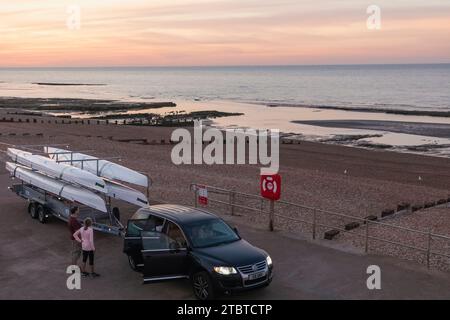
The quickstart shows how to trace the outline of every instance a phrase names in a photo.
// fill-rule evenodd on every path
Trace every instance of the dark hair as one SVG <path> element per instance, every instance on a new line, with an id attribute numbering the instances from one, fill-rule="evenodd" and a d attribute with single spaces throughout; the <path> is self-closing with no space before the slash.
<path id="1" fill-rule="evenodd" d="M 89 226 L 90 227 L 92 225 L 92 221 L 91 218 L 86 218 L 84 221 L 84 230 L 87 230 Z"/>
<path id="2" fill-rule="evenodd" d="M 75 214 L 78 210 L 79 209 L 78 206 L 75 206 L 71 208 L 70 211 L 71 214 Z"/>

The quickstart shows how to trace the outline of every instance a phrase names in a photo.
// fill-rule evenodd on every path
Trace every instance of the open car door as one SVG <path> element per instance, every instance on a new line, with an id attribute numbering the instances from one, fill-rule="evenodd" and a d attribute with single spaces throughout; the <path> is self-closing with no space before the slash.
<path id="1" fill-rule="evenodd" d="M 188 254 L 186 246 L 170 237 L 161 231 L 142 231 L 141 234 L 143 263 L 144 263 L 143 274 L 144 283 L 149 283 L 157 281 L 169 280 L 173 279 L 188 278 Z"/>
<path id="2" fill-rule="evenodd" d="M 142 270 L 143 266 L 142 247 L 142 239 L 141 232 L 162 230 L 165 220 L 162 218 L 154 216 L 150 216 L 143 219 L 132 219 L 128 220 L 126 232 L 124 240 L 124 251 L 128 256 L 129 263 L 132 269 L 137 271 Z"/>

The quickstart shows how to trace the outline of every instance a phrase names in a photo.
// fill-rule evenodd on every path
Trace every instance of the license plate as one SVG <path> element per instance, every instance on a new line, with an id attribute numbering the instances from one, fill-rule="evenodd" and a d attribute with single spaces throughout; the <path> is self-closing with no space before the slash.
<path id="1" fill-rule="evenodd" d="M 266 272 L 262 271 L 264 272 L 260 272 L 254 273 L 249 275 L 248 278 L 250 280 L 254 280 L 265 276 L 266 274 Z"/>

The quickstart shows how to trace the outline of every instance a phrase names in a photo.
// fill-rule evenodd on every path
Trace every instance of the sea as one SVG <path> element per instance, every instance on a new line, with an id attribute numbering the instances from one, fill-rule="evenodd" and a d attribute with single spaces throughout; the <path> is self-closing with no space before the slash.
<path id="1" fill-rule="evenodd" d="M 364 134 L 377 136 L 363 140 L 375 144 L 388 144 L 396 147 L 435 144 L 443 145 L 450 144 L 450 139 L 423 135 L 397 133 L 383 130 L 370 130 L 324 127 L 319 125 L 299 124 L 292 121 L 363 120 L 450 124 L 450 116 L 430 116 L 429 111 L 450 112 L 450 64 L 405 64 L 401 65 L 335 65 L 313 66 L 258 66 L 214 67 L 131 67 L 97 68 L 0 68 L 0 97 L 29 97 L 107 99 L 143 102 L 172 101 L 177 104 L 176 110 L 185 111 L 212 110 L 244 113 L 245 115 L 214 119 L 214 124 L 221 127 L 230 127 L 278 129 L 285 133 L 311 140 L 322 140 L 335 136 Z M 41 83 L 85 84 L 74 86 L 48 86 Z M 175 109 L 163 108 L 157 112 L 164 113 Z M 440 150 L 438 154 L 446 154 Z"/>

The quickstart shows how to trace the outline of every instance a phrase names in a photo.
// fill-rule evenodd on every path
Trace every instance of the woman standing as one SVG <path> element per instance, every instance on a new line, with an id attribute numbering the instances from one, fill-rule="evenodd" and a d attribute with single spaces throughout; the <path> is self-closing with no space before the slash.
<path id="1" fill-rule="evenodd" d="M 88 276 L 89 274 L 86 270 L 86 263 L 89 258 L 90 274 L 92 277 L 97 277 L 100 275 L 94 272 L 94 252 L 95 250 L 93 234 L 92 221 L 89 217 L 84 220 L 84 226 L 82 227 L 73 234 L 74 239 L 81 243 L 82 251 L 82 259 L 83 263 L 82 268 L 82 276 Z"/>

